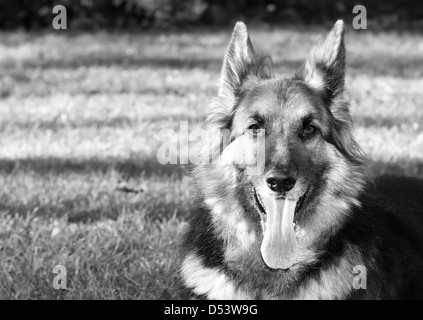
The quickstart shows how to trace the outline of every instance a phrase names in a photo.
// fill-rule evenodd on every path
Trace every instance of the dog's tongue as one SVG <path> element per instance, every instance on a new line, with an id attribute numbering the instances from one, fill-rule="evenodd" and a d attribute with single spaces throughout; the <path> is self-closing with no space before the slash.
<path id="1" fill-rule="evenodd" d="M 264 231 L 264 237 L 261 246 L 261 253 L 264 261 L 268 267 L 275 269 L 287 269 L 293 265 L 296 259 L 298 252 L 298 244 L 295 235 L 293 223 L 296 201 L 279 199 L 267 197 L 262 199 L 266 208 L 266 212 L 267 216 Z"/>

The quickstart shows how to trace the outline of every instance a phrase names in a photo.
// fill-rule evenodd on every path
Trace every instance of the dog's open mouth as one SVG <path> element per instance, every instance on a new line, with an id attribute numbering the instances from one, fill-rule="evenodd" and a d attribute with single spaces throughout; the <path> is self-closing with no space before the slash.
<path id="1" fill-rule="evenodd" d="M 266 218 L 266 213 L 265 206 L 262 200 L 260 195 L 259 195 L 254 187 L 253 186 L 252 191 L 253 197 L 260 216 L 263 228 L 265 228 Z"/>
<path id="2" fill-rule="evenodd" d="M 263 196 L 253 187 L 252 194 L 260 217 L 263 230 L 263 240 L 261 246 L 261 252 L 263 259 L 267 266 L 274 269 L 288 269 L 296 262 L 298 255 L 298 245 L 295 233 L 294 225 L 295 216 L 301 209 L 307 196 L 307 192 L 297 200 L 288 199 L 281 196 L 277 197 L 270 195 Z"/>
<path id="3" fill-rule="evenodd" d="M 252 192 L 256 207 L 258 210 L 262 223 L 266 224 L 266 216 L 267 218 L 265 206 L 261 197 L 254 187 L 252 187 Z M 308 189 L 299 199 L 296 204 L 296 206 L 294 214 L 294 226 L 296 222 L 296 221 L 298 217 L 298 213 L 303 207 L 306 198 L 308 193 Z M 280 199 L 285 199 L 285 197 L 281 196 L 280 195 Z"/>

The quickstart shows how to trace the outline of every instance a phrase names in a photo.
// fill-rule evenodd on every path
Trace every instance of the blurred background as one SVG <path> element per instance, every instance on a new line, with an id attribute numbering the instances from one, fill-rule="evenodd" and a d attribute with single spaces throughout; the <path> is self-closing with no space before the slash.
<path id="1" fill-rule="evenodd" d="M 215 95 L 221 64 L 235 20 L 246 21 L 253 42 L 272 56 L 276 73 L 289 75 L 302 65 L 312 45 L 341 17 L 346 22 L 347 70 L 347 85 L 357 138 L 370 158 L 373 172 L 423 178 L 423 2 L 415 0 L 365 1 L 328 1 L 286 0 L 282 1 L 140 0 L 0 1 L 0 299 L 148 299 L 177 298 L 177 275 L 179 242 L 190 213 L 190 181 L 182 167 L 174 165 L 160 165 L 157 160 L 158 134 L 162 129 L 179 130 L 180 121 L 188 121 L 190 130 L 201 127 L 211 98 Z M 367 8 L 367 30 L 356 30 L 352 27 L 353 7 L 359 3 Z M 67 8 L 67 30 L 54 30 L 52 8 L 59 3 Z M 67 271 L 66 290 L 53 288 L 55 265 L 63 265 Z"/>
<path id="2" fill-rule="evenodd" d="M 374 0 L 361 1 L 353 0 L 323 0 L 319 1 L 299 0 L 239 0 L 235 1 L 213 0 L 63 0 L 22 0 L 16 1 L 0 0 L 0 28 L 14 28 L 19 27 L 29 30 L 44 28 L 51 26 L 52 12 L 51 8 L 58 3 L 67 7 L 69 26 L 73 29 L 106 29 L 110 30 L 134 28 L 169 28 L 187 26 L 224 26 L 232 23 L 237 20 L 275 25 L 298 24 L 324 24 L 343 17 L 346 22 L 352 22 L 352 8 L 356 5 L 365 5 L 368 12 L 368 17 L 372 28 L 406 28 L 423 26 L 423 3 L 419 0 L 388 0 L 384 1 Z"/>

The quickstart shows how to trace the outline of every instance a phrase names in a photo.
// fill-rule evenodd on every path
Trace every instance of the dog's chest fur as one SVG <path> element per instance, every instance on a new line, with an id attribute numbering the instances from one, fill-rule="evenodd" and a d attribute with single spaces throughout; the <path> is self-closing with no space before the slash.
<path id="1" fill-rule="evenodd" d="M 193 294 L 209 299 L 344 299 L 361 292 L 354 292 L 354 266 L 363 263 L 359 251 L 353 245 L 346 245 L 341 248 L 333 248 L 318 257 L 304 257 L 304 264 L 286 272 L 272 270 L 266 267 L 261 258 L 259 246 L 260 240 L 259 234 L 254 237 L 256 241 L 246 248 L 242 246 L 248 240 L 242 241 L 243 237 L 253 237 L 245 230 L 234 230 L 234 238 L 238 236 L 242 238 L 236 240 L 229 237 L 226 241 L 222 239 L 222 235 L 216 232 L 216 222 L 211 211 L 203 209 L 195 215 L 185 241 L 186 254 L 182 264 L 181 273 L 184 284 Z M 237 229 L 239 222 L 232 227 Z"/>
<path id="2" fill-rule="evenodd" d="M 351 295 L 353 280 L 352 270 L 348 270 L 349 264 L 341 260 L 338 265 L 316 272 L 313 276 L 300 279 L 297 283 L 294 279 L 296 275 L 290 275 L 291 279 L 287 280 L 287 276 L 270 276 L 265 273 L 249 271 L 234 276 L 225 272 L 224 268 L 212 267 L 206 267 L 199 256 L 193 253 L 185 258 L 182 268 L 182 276 L 185 280 L 185 284 L 195 295 L 211 299 L 285 299 L 344 299 Z"/>

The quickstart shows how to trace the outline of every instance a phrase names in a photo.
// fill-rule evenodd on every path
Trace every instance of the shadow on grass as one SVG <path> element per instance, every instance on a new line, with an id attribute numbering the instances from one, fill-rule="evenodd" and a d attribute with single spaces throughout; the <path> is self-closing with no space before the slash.
<path id="1" fill-rule="evenodd" d="M 91 187 L 86 185 L 80 193 L 61 193 L 58 199 L 56 195 L 51 198 L 48 192 L 54 187 L 54 181 L 49 177 L 49 186 L 41 191 L 33 190 L 30 195 L 24 195 L 20 197 L 15 194 L 9 196 L 8 192 L 13 192 L 14 188 L 4 188 L 0 195 L 0 213 L 25 216 L 29 214 L 34 217 L 53 218 L 66 216 L 69 223 L 90 223 L 103 219 L 117 219 L 122 210 L 133 212 L 142 213 L 147 220 L 155 221 L 169 218 L 177 212 L 179 218 L 188 215 L 189 208 L 186 204 L 186 199 L 180 198 L 175 198 L 175 191 L 171 181 L 180 180 L 187 170 L 181 166 L 175 165 L 160 165 L 156 159 L 89 159 L 85 160 L 75 159 L 64 159 L 49 157 L 48 158 L 6 159 L 0 159 L 0 174 L 12 176 L 19 173 L 25 175 L 30 172 L 54 178 L 64 174 L 75 173 L 85 176 L 89 174 L 90 176 L 98 174 L 99 178 L 103 179 L 103 174 L 113 170 L 118 172 L 121 179 L 134 179 L 143 184 L 145 179 L 146 188 L 137 186 L 137 192 L 127 192 L 120 187 L 120 182 L 113 179 L 107 183 L 112 183 L 103 191 L 98 185 L 102 180 Z M 26 183 L 19 180 L 13 183 Z M 153 180 L 146 180 L 151 176 Z M 44 179 L 36 177 L 33 179 Z M 166 194 L 170 191 L 170 195 Z"/>
<path id="2" fill-rule="evenodd" d="M 359 126 L 367 128 L 371 127 L 378 128 L 387 128 L 400 127 L 405 125 L 409 128 L 415 128 L 412 126 L 416 123 L 423 126 L 423 116 L 412 116 L 408 117 L 400 116 L 384 116 L 386 115 L 375 117 L 358 115 L 354 115 L 353 118 L 355 127 L 359 127 Z M 418 126 L 415 130 L 419 130 Z"/>
<path id="3" fill-rule="evenodd" d="M 98 158 L 82 159 L 76 159 L 49 157 L 35 157 L 33 158 L 11 159 L 0 159 L 0 172 L 8 174 L 18 171 L 32 171 L 41 174 L 47 174 L 52 173 L 57 174 L 73 172 L 79 173 L 94 172 L 106 172 L 111 170 L 115 170 L 120 173 L 126 176 L 136 176 L 143 175 L 147 177 L 152 176 L 172 176 L 177 178 L 182 176 L 186 170 L 182 165 L 163 165 L 158 162 L 156 158 L 142 158 L 138 159 L 134 158 L 128 159 L 108 158 L 102 159 Z"/>
<path id="4" fill-rule="evenodd" d="M 62 201 L 59 205 L 45 204 L 47 203 L 42 204 L 35 200 L 28 203 L 8 202 L 4 202 L 0 203 L 0 212 L 4 212 L 13 216 L 15 215 L 35 217 L 54 218 L 58 218 L 66 215 L 68 223 L 91 223 L 103 219 L 110 219 L 114 220 L 117 219 L 119 210 L 117 208 L 109 207 L 102 207 L 81 209 L 75 208 L 73 200 Z"/>
<path id="5" fill-rule="evenodd" d="M 53 173 L 57 174 L 73 172 L 79 173 L 88 172 L 105 172 L 113 170 L 128 176 L 137 176 L 142 175 L 147 177 L 152 176 L 172 176 L 179 178 L 188 173 L 188 166 L 168 164 L 160 164 L 156 157 L 134 158 L 128 158 L 124 159 L 116 158 L 97 158 L 81 159 L 50 157 L 35 157 L 31 158 L 9 159 L 0 159 L 0 172 L 7 174 L 18 171 L 32 171 L 41 174 Z M 396 163 L 380 161 L 371 161 L 370 165 L 373 171 L 377 174 L 387 174 L 406 175 L 411 170 L 417 175 L 423 174 L 423 162 L 419 159 L 403 159 Z"/>
<path id="6" fill-rule="evenodd" d="M 128 117 L 118 116 L 113 118 L 101 119 L 83 119 L 76 121 L 66 119 L 65 121 L 58 119 L 47 120 L 25 121 L 9 121 L 2 123 L 0 121 L 0 126 L 3 128 L 7 128 L 7 127 L 16 129 L 23 130 L 31 128 L 33 130 L 46 130 L 57 131 L 61 129 L 78 128 L 116 128 L 129 127 L 135 124 L 135 120 Z"/>
<path id="7" fill-rule="evenodd" d="M 159 222 L 170 219 L 176 212 L 178 217 L 181 218 L 188 216 L 190 210 L 189 206 L 184 203 L 179 201 L 169 202 L 155 202 L 155 207 L 150 205 L 140 197 L 138 201 L 134 204 L 134 200 L 129 198 L 127 204 L 123 198 L 118 203 L 114 199 L 116 191 L 105 194 L 109 199 L 104 203 L 104 196 L 101 202 L 83 207 L 83 203 L 89 200 L 85 198 L 81 199 L 76 198 L 64 199 L 55 204 L 47 203 L 42 203 L 36 198 L 30 200 L 29 202 L 23 203 L 16 201 L 9 201 L 4 197 L 0 203 L 0 214 L 16 215 L 25 217 L 53 219 L 66 217 L 68 223 L 82 223 L 89 224 L 101 220 L 115 220 L 120 216 L 123 207 L 131 209 L 131 213 L 138 215 L 142 212 L 147 222 Z"/>
<path id="8" fill-rule="evenodd" d="M 0 121 L 0 127 L 5 130 L 6 128 L 11 129 L 25 130 L 29 129 L 36 130 L 50 130 L 54 132 L 63 129 L 69 129 L 114 128 L 120 129 L 125 128 L 132 128 L 140 124 L 144 123 L 148 124 L 166 122 L 174 122 L 176 127 L 179 123 L 179 121 L 189 121 L 193 123 L 197 123 L 205 119 L 205 115 L 199 113 L 197 114 L 187 114 L 183 112 L 177 112 L 179 113 L 167 114 L 154 114 L 146 115 L 144 114 L 133 118 L 126 116 L 116 116 L 103 119 L 78 119 L 78 121 L 72 121 L 70 118 L 64 121 L 59 118 L 50 120 L 22 121 Z"/>
<path id="9" fill-rule="evenodd" d="M 135 57 L 131 55 L 119 54 L 110 56 L 104 56 L 98 55 L 94 57 L 82 55 L 70 58 L 42 60 L 43 59 L 34 60 L 30 59 L 23 62 L 21 66 L 24 68 L 61 69 L 74 69 L 82 67 L 116 67 L 136 69 L 146 67 L 180 69 L 198 69 L 219 71 L 223 62 L 223 58 L 201 58 L 197 56 L 187 57 L 157 57 L 141 56 Z M 347 59 L 347 64 L 348 72 L 377 76 L 394 76 L 404 78 L 417 78 L 423 76 L 423 58 L 417 57 L 399 57 L 395 59 L 390 56 L 380 56 L 378 57 L 363 57 Z M 305 60 L 275 59 L 273 65 L 275 70 L 287 70 L 291 72 L 298 70 L 303 66 Z"/>

